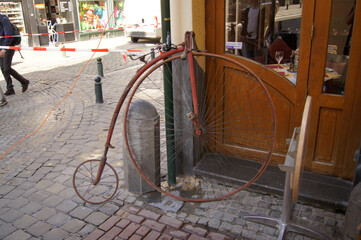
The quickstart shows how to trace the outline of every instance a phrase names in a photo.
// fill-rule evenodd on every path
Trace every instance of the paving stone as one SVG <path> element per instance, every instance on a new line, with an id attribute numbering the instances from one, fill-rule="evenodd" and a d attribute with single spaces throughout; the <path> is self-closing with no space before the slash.
<path id="1" fill-rule="evenodd" d="M 131 240 L 140 240 L 143 238 L 140 236 L 135 234 L 133 235 L 128 239 Z"/>
<path id="2" fill-rule="evenodd" d="M 3 208 L 9 204 L 13 203 L 12 202 L 12 200 L 8 199 L 1 198 L 0 201 L 0 208 Z M 9 207 L 11 207 L 10 205 Z"/>
<path id="3" fill-rule="evenodd" d="M 160 234 L 162 235 L 157 239 L 162 240 L 170 240 L 175 239 L 171 236 L 169 235 L 162 233 L 164 234 Z"/>
<path id="4" fill-rule="evenodd" d="M 161 215 L 157 213 L 144 209 L 142 209 L 138 214 L 139 216 L 143 216 L 143 217 L 157 221 L 160 217 Z"/>
<path id="5" fill-rule="evenodd" d="M 61 213 L 58 213 L 54 215 L 46 221 L 49 223 L 55 226 L 59 227 L 63 225 L 64 223 L 68 222 L 71 218 L 71 217 L 65 214 L 60 212 Z"/>
<path id="6" fill-rule="evenodd" d="M 141 224 L 148 227 L 159 232 L 163 231 L 166 227 L 166 225 L 149 219 L 147 219 Z"/>
<path id="7" fill-rule="evenodd" d="M 140 226 L 141 225 L 131 222 L 119 235 L 119 237 L 125 239 L 129 239 L 131 235 L 132 236 L 135 233 Z"/>
<path id="8" fill-rule="evenodd" d="M 56 229 L 52 229 L 43 236 L 43 239 L 46 240 L 60 240 L 65 239 L 65 238 L 69 233 L 63 230 L 64 229 L 54 228 Z"/>
<path id="9" fill-rule="evenodd" d="M 52 195 L 50 196 L 43 201 L 44 204 L 49 207 L 57 207 L 61 202 L 65 200 L 65 199 L 56 195 Z"/>
<path id="10" fill-rule="evenodd" d="M 151 230 L 149 227 L 145 226 L 140 226 L 136 232 L 136 234 L 137 234 L 143 237 L 147 235 Z"/>
<path id="11" fill-rule="evenodd" d="M 0 187 L 0 195 L 5 195 L 12 191 L 12 190 L 16 188 L 13 186 L 3 185 L 1 186 Z"/>
<path id="12" fill-rule="evenodd" d="M 37 203 L 31 202 L 29 203 L 20 209 L 21 212 L 28 214 L 32 214 L 37 212 L 42 209 L 42 205 L 41 205 Z"/>
<path id="13" fill-rule="evenodd" d="M 108 231 L 110 229 L 119 222 L 122 218 L 119 216 L 113 216 L 111 217 L 102 224 L 99 226 L 99 230 L 100 229 L 104 231 Z"/>
<path id="14" fill-rule="evenodd" d="M 206 238 L 202 237 L 192 234 L 188 239 L 189 240 L 206 240 Z"/>
<path id="15" fill-rule="evenodd" d="M 276 232 L 276 228 L 271 227 L 267 226 L 264 226 L 263 231 L 265 234 L 272 236 L 274 236 Z"/>
<path id="16" fill-rule="evenodd" d="M 37 219 L 31 216 L 26 214 L 27 215 L 25 215 L 18 219 L 14 222 L 14 226 L 16 226 L 18 228 L 25 229 L 29 227 L 33 224 L 38 221 Z"/>
<path id="17" fill-rule="evenodd" d="M 158 237 L 162 234 L 156 231 L 153 230 L 149 233 L 148 233 L 144 239 L 145 240 L 154 240 L 158 239 Z"/>
<path id="18" fill-rule="evenodd" d="M 61 227 L 61 228 L 66 231 L 71 233 L 75 233 L 77 232 L 84 227 L 85 223 L 83 221 L 76 219 L 72 219 L 68 221 Z"/>
<path id="19" fill-rule="evenodd" d="M 237 225 L 233 225 L 231 231 L 232 233 L 236 235 L 240 235 L 242 232 L 244 228 L 242 227 L 244 226 Z"/>
<path id="20" fill-rule="evenodd" d="M 114 239 L 118 234 L 122 232 L 122 229 L 118 227 L 114 226 L 101 237 L 100 236 L 99 240 L 103 240 Z"/>
<path id="21" fill-rule="evenodd" d="M 126 219 L 123 219 L 119 221 L 116 225 L 119 227 L 124 229 L 125 228 L 130 224 L 130 221 Z"/>
<path id="22" fill-rule="evenodd" d="M 46 189 L 54 183 L 48 180 L 42 180 L 38 182 L 34 187 L 34 188 L 39 189 Z"/>
<path id="23" fill-rule="evenodd" d="M 183 224 L 183 222 L 178 220 L 174 218 L 172 218 L 164 215 L 162 216 L 161 217 L 158 222 L 165 224 L 175 229 L 180 229 Z"/>
<path id="24" fill-rule="evenodd" d="M 17 210 L 9 209 L 11 210 L 9 210 L 4 213 L 0 214 L 0 219 L 6 222 L 11 223 L 20 218 L 24 215 L 23 214 L 21 211 Z"/>
<path id="25" fill-rule="evenodd" d="M 219 227 L 220 230 L 223 231 L 231 231 L 232 227 L 232 224 L 231 224 L 227 222 L 222 222 L 220 226 Z"/>
<path id="26" fill-rule="evenodd" d="M 135 214 L 137 214 L 140 210 L 140 208 L 132 206 L 133 205 L 126 204 L 128 205 L 124 205 L 122 209 L 123 210 L 130 213 Z"/>
<path id="27" fill-rule="evenodd" d="M 194 214 L 189 214 L 185 219 L 185 220 L 190 222 L 194 224 L 196 224 L 199 219 L 199 216 L 193 215 Z"/>
<path id="28" fill-rule="evenodd" d="M 22 197 L 20 197 L 14 200 L 12 200 L 6 205 L 9 207 L 13 209 L 17 209 L 17 210 L 23 207 L 29 203 L 29 202 L 26 198 Z M 1 204 L 0 207 L 2 207 Z"/>
<path id="29" fill-rule="evenodd" d="M 112 215 L 119 210 L 119 207 L 113 204 L 109 203 L 106 203 L 102 205 L 98 210 L 108 215 Z"/>
<path id="30" fill-rule="evenodd" d="M 34 224 L 29 228 L 27 229 L 27 233 L 28 232 L 36 237 L 40 237 L 44 235 L 46 233 L 52 228 L 52 225 L 49 224 L 42 221 L 38 221 L 38 222 Z"/>
<path id="31" fill-rule="evenodd" d="M 1 239 L 6 240 L 26 240 L 31 238 L 31 235 L 27 233 L 20 229 L 16 231 L 7 236 L 7 237 Z"/>
<path id="32" fill-rule="evenodd" d="M 183 231 L 193 234 L 203 237 L 207 234 L 207 230 L 199 227 L 195 227 L 189 224 L 187 224 L 182 227 L 182 229 Z"/>
<path id="33" fill-rule="evenodd" d="M 53 216 L 57 213 L 56 210 L 46 207 L 42 209 L 41 210 L 34 214 L 34 218 L 35 216 L 37 219 L 44 220 L 44 221 L 49 219 L 49 218 Z"/>
<path id="34" fill-rule="evenodd" d="M 65 188 L 65 186 L 59 183 L 54 183 L 54 184 L 47 188 L 47 192 L 48 191 L 53 194 L 57 194 L 64 190 Z"/>
<path id="35" fill-rule="evenodd" d="M 93 210 L 87 207 L 82 206 L 78 206 L 78 207 L 71 211 L 69 214 L 72 216 L 82 220 L 83 219 L 84 219 L 90 215 L 93 211 Z"/>
<path id="36" fill-rule="evenodd" d="M 89 216 L 84 219 L 85 221 L 93 224 L 97 226 L 104 222 L 108 217 L 108 216 L 103 213 L 99 212 L 94 212 L 89 215 Z"/>
<path id="37" fill-rule="evenodd" d="M 96 240 L 100 238 L 101 236 L 105 234 L 106 233 L 98 229 L 94 229 L 96 230 L 94 231 L 86 237 L 85 236 L 84 240 Z"/>
<path id="38" fill-rule="evenodd" d="M 219 233 L 213 232 L 209 233 L 206 237 L 207 239 L 214 240 L 232 240 L 233 238 L 227 236 Z"/>
<path id="39" fill-rule="evenodd" d="M 221 223 L 220 220 L 216 219 L 212 219 L 208 222 L 208 226 L 215 229 L 219 229 L 217 228 L 219 227 Z"/>
<path id="40" fill-rule="evenodd" d="M 86 236 L 95 230 L 97 228 L 94 225 L 90 224 L 86 224 L 77 234 L 81 236 L 82 237 Z"/>
<path id="41" fill-rule="evenodd" d="M 183 231 L 173 229 L 169 228 L 167 228 L 164 232 L 164 233 L 173 237 L 177 239 L 187 239 L 187 238 L 190 234 L 187 233 Z"/>
<path id="42" fill-rule="evenodd" d="M 4 239 L 4 238 L 17 230 L 17 228 L 11 224 L 10 223 L 0 222 L 0 239 Z"/>
<path id="43" fill-rule="evenodd" d="M 25 191 L 26 190 L 19 189 L 15 189 L 10 192 L 6 194 L 6 197 L 11 199 L 15 199 L 20 197 Z"/>
<path id="44" fill-rule="evenodd" d="M 132 214 L 128 214 L 126 218 L 131 221 L 139 224 L 144 221 L 145 218 L 144 217 Z"/>
<path id="45" fill-rule="evenodd" d="M 197 224 L 203 225 L 207 225 L 209 221 L 209 219 L 204 217 L 202 217 L 198 220 Z"/>
<path id="46" fill-rule="evenodd" d="M 61 211 L 67 213 L 71 211 L 79 205 L 73 201 L 69 200 L 65 199 L 67 200 L 65 200 L 59 204 L 56 208 Z"/>
<path id="47" fill-rule="evenodd" d="M 28 200 L 34 202 L 41 202 L 47 198 L 50 197 L 50 193 L 45 191 L 38 191 L 37 189 L 33 188 L 31 189 L 26 192 L 30 192 L 32 194 L 28 196 Z"/>
<path id="48" fill-rule="evenodd" d="M 244 229 L 242 233 L 242 237 L 249 239 L 256 239 L 257 234 L 256 233 L 256 232 L 251 230 L 245 229 Z"/>
<path id="49" fill-rule="evenodd" d="M 235 217 L 227 214 L 225 214 L 224 216 L 223 214 L 222 221 L 229 222 L 233 222 Z"/>

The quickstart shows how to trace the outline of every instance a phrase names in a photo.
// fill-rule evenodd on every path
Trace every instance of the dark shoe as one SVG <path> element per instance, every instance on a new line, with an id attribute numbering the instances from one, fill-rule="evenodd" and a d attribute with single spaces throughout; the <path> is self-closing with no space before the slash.
<path id="1" fill-rule="evenodd" d="M 9 89 L 3 94 L 7 96 L 11 95 L 15 95 L 15 91 L 13 89 Z"/>
<path id="2" fill-rule="evenodd" d="M 25 82 L 26 83 L 22 84 L 22 92 L 26 92 L 26 91 L 28 88 L 30 81 L 29 80 L 25 80 Z"/>

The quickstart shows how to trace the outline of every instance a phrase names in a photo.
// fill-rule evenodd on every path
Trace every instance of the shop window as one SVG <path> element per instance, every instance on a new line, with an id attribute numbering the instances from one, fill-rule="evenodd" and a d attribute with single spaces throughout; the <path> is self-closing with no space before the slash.
<path id="1" fill-rule="evenodd" d="M 301 24 L 302 4 L 300 1 L 290 0 L 285 1 L 271 0 L 226 0 L 225 43 L 225 53 L 244 57 L 257 62 L 268 66 L 284 76 L 293 83 L 296 84 L 297 73 L 298 48 Z M 277 64 L 278 52 L 281 52 L 283 56 L 280 62 L 281 66 Z"/>
<path id="2" fill-rule="evenodd" d="M 58 24 L 62 24 L 71 23 L 73 22 L 73 15 L 72 4 L 70 1 L 64 0 L 60 0 L 58 6 L 59 11 L 56 20 Z"/>
<path id="3" fill-rule="evenodd" d="M 332 0 L 332 8 L 329 31 L 328 44 L 328 51 L 326 60 L 325 76 L 329 77 L 325 79 L 322 89 L 323 93 L 343 95 L 346 81 L 348 61 L 349 61 L 349 55 L 351 46 L 354 15 L 355 12 L 356 0 L 350 0 L 338 1 Z"/>
<path id="4" fill-rule="evenodd" d="M 122 27 L 124 24 L 124 0 L 120 0 L 122 1 L 114 1 L 114 10 L 115 26 L 118 27 Z"/>
<path id="5" fill-rule="evenodd" d="M 108 18 L 107 20 L 106 11 L 106 2 L 104 1 L 80 1 L 79 4 L 80 24 L 81 30 L 97 29 L 102 28 L 106 25 Z"/>

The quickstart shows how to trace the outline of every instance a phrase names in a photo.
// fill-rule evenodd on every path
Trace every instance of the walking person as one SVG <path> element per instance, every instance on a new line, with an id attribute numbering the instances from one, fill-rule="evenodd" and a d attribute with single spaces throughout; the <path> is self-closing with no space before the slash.
<path id="1" fill-rule="evenodd" d="M 7 85 L 7 89 L 4 95 L 14 95 L 15 93 L 13 83 L 12 85 L 12 80 L 11 76 L 18 80 L 22 86 L 22 92 L 26 91 L 30 82 L 21 75 L 11 67 L 12 63 L 13 56 L 16 50 L 4 49 L 0 49 L 0 62 L 1 70 Z M 13 36 L 14 34 L 13 28 L 8 17 L 0 13 L 0 36 Z M 0 46 L 13 46 L 13 38 L 0 38 Z"/>

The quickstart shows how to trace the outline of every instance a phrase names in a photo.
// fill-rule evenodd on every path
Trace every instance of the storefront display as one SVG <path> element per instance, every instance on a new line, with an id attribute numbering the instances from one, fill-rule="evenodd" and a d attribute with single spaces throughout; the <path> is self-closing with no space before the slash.
<path id="1" fill-rule="evenodd" d="M 105 1 L 80 1 L 79 4 L 80 29 L 83 30 L 95 29 L 104 28 L 107 22 L 106 3 Z"/>
<path id="2" fill-rule="evenodd" d="M 115 26 L 118 27 L 122 27 L 124 23 L 124 0 L 120 0 L 122 1 L 114 1 L 114 12 Z M 117 4 L 118 2 L 118 6 Z"/>
<path id="3" fill-rule="evenodd" d="M 19 2 L 0 2 L 0 11 L 2 14 L 7 16 L 11 22 L 15 24 L 19 29 L 21 33 L 25 33 L 25 28 L 23 16 L 22 11 L 21 3 Z"/>

